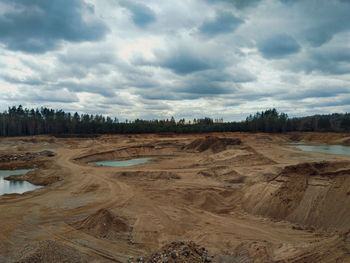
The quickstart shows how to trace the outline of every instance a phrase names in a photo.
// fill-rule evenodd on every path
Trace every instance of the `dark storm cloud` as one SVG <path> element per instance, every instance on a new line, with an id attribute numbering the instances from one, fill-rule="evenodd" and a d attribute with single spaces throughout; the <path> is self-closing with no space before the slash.
<path id="1" fill-rule="evenodd" d="M 211 98 L 223 95 L 235 94 L 240 87 L 240 84 L 243 78 L 234 78 L 231 74 L 224 73 L 219 70 L 205 70 L 207 71 L 200 72 L 187 76 L 181 76 L 177 81 L 170 85 L 162 85 L 162 83 L 155 84 L 152 88 L 143 89 L 142 85 L 137 87 L 137 92 L 142 98 L 150 100 L 163 100 L 168 101 L 179 100 L 193 100 L 201 98 Z M 241 71 L 239 72 L 246 75 L 245 82 L 256 80 L 252 75 L 250 79 L 248 79 L 250 73 Z"/>
<path id="2" fill-rule="evenodd" d="M 316 52 L 312 52 L 308 58 L 302 66 L 303 66 L 306 72 L 318 71 L 329 74 L 333 74 L 337 75 L 348 74 L 350 71 L 350 49 L 336 50 L 330 53 L 321 52 L 317 51 Z"/>
<path id="3" fill-rule="evenodd" d="M 191 94 L 199 98 L 203 97 L 214 96 L 233 93 L 237 88 L 236 83 L 224 80 L 217 80 L 216 72 L 209 73 L 203 72 L 204 73 L 197 74 L 192 76 L 187 79 L 183 80 L 181 84 L 179 84 L 174 90 L 174 92 L 187 94 Z"/>
<path id="4" fill-rule="evenodd" d="M 163 67 L 167 68 L 171 70 L 177 74 L 184 75 L 199 71 L 203 71 L 204 70 L 209 69 L 214 65 L 211 65 L 210 61 L 209 61 L 203 57 L 191 53 L 185 50 L 178 50 L 180 51 L 176 51 L 168 57 L 165 58 L 160 64 L 161 67 Z"/>
<path id="5" fill-rule="evenodd" d="M 320 72 L 324 74 L 333 75 L 342 75 L 350 73 L 350 48 L 347 43 L 347 37 L 343 40 L 333 41 L 321 47 L 317 48 L 308 49 L 306 54 L 300 59 L 292 60 L 288 62 L 288 67 L 293 70 L 297 72 L 303 71 L 309 74 L 313 72 Z"/>
<path id="6" fill-rule="evenodd" d="M 144 90 L 141 89 L 138 93 L 142 98 L 149 100 L 164 100 L 168 101 L 173 100 L 181 100 L 182 98 L 182 96 L 178 94 L 172 93 L 171 91 L 167 90 L 162 90 L 161 87 L 157 87 L 155 88 Z"/>
<path id="7" fill-rule="evenodd" d="M 126 8 L 130 11 L 132 15 L 132 19 L 135 24 L 140 27 L 144 27 L 156 21 L 156 16 L 153 10 L 147 6 L 143 4 L 129 1 L 125 1 L 121 2 L 121 5 Z"/>
<path id="8" fill-rule="evenodd" d="M 68 89 L 69 91 L 78 92 L 87 92 L 100 95 L 109 98 L 107 97 L 112 97 L 116 95 L 116 89 L 110 86 L 105 85 L 102 87 L 100 86 L 96 83 L 85 83 L 70 81 L 63 81 L 56 84 L 57 88 L 63 87 Z"/>
<path id="9" fill-rule="evenodd" d="M 47 102 L 62 103 L 70 103 L 79 102 L 79 99 L 76 94 L 60 88 L 52 90 L 46 88 L 38 87 L 34 89 L 31 87 L 18 87 L 22 91 L 17 94 L 10 94 L 6 95 L 6 100 L 10 101 L 19 102 L 28 102 L 43 103 Z"/>
<path id="10" fill-rule="evenodd" d="M 197 81 L 202 81 L 210 83 L 229 83 L 233 84 L 244 83 L 252 82 L 256 80 L 256 77 L 248 71 L 242 68 L 231 68 L 223 69 L 225 68 L 221 68 L 217 69 L 214 69 L 208 70 L 201 72 L 199 72 L 188 78 L 190 80 L 194 82 Z"/>
<path id="11" fill-rule="evenodd" d="M 335 97 L 342 94 L 347 94 L 350 92 L 350 88 L 343 86 L 323 85 L 319 85 L 315 84 L 316 87 L 310 88 L 302 88 L 297 90 L 293 90 L 280 95 L 275 96 L 280 99 L 287 100 L 300 100 L 310 98 L 328 98 Z"/>
<path id="12" fill-rule="evenodd" d="M 230 85 L 226 85 L 221 83 L 212 82 L 208 82 L 205 78 L 196 78 L 198 79 L 189 80 L 184 87 L 179 87 L 176 91 L 190 94 L 194 94 L 199 97 L 213 96 L 216 95 L 225 94 L 229 94 L 231 93 L 236 89 Z"/>
<path id="13" fill-rule="evenodd" d="M 43 83 L 40 79 L 32 77 L 23 78 L 19 78 L 19 77 L 15 75 L 11 75 L 3 74 L 0 73 L 0 78 L 9 83 L 16 84 L 29 85 L 34 86 L 38 86 L 43 84 Z"/>
<path id="14" fill-rule="evenodd" d="M 106 26 L 96 20 L 88 23 L 83 20 L 83 11 L 93 14 L 93 7 L 87 5 L 80 0 L 35 0 L 31 1 L 19 0 L 2 0 L 10 7 L 14 7 L 15 11 L 8 9 L 0 18 L 0 40 L 9 50 L 17 50 L 32 53 L 41 53 L 58 48 L 62 40 L 72 42 L 93 41 L 100 40 L 105 34 L 107 30 Z"/>
<path id="15" fill-rule="evenodd" d="M 301 48 L 300 46 L 294 38 L 288 35 L 284 34 L 279 34 L 274 36 L 273 36 L 264 40 L 259 43 L 258 44 L 258 48 L 265 58 L 270 59 L 276 59 L 283 58 L 289 55 L 299 52 Z"/>
<path id="16" fill-rule="evenodd" d="M 315 89 L 306 90 L 300 94 L 302 96 L 297 96 L 295 97 L 299 99 L 306 98 L 328 98 L 343 94 L 348 94 L 350 91 L 350 89 L 345 87 L 339 87 L 325 86 L 321 85 L 323 86 L 319 86 Z"/>
<path id="17" fill-rule="evenodd" d="M 223 70 L 233 64 L 236 60 L 232 51 L 228 50 L 219 49 L 215 46 L 196 44 L 198 43 L 187 43 L 183 44 L 179 44 L 174 47 L 170 47 L 164 50 L 159 50 L 155 51 L 156 58 L 157 62 L 147 62 L 146 60 L 138 59 L 137 63 L 147 65 L 147 64 L 163 68 L 170 69 L 174 73 L 184 76 L 211 69 L 224 71 Z"/>
<path id="18" fill-rule="evenodd" d="M 346 0 L 341 1 L 337 0 L 332 1 L 328 0 L 312 0 L 306 1 L 296 0 L 298 1 L 290 0 L 279 0 L 283 3 L 287 4 L 290 9 L 290 14 L 297 17 L 304 24 L 300 25 L 300 37 L 314 47 L 318 47 L 330 41 L 336 34 L 350 30 L 350 4 L 349 6 L 350 1 Z"/>
<path id="19" fill-rule="evenodd" d="M 190 74 L 176 74 L 170 84 L 165 84 L 160 81 L 156 82 L 153 76 L 144 76 L 143 78 L 145 82 L 151 84 L 145 88 L 143 87 L 142 83 L 129 79 L 129 86 L 132 82 L 137 89 L 137 94 L 140 94 L 144 98 L 152 100 L 192 100 L 200 98 L 206 98 L 235 93 L 242 83 L 255 82 L 257 77 L 245 69 L 232 66 L 223 60 L 216 61 L 209 57 L 202 58 L 210 64 L 214 64 L 217 63 L 216 68 L 193 71 L 191 70 Z"/>
<path id="20" fill-rule="evenodd" d="M 234 95 L 234 99 L 239 99 L 243 102 L 252 101 L 259 101 L 268 99 L 272 98 L 276 96 L 276 92 L 269 91 L 263 92 L 253 92 L 250 90 L 247 91 L 243 90 L 237 94 Z"/>
<path id="21" fill-rule="evenodd" d="M 157 61 L 148 61 L 144 58 L 139 56 L 134 58 L 134 65 L 145 66 L 159 69 L 169 69 L 176 75 L 170 74 L 169 77 L 173 80 L 166 84 L 159 81 L 156 83 L 153 76 L 144 76 L 145 83 L 149 83 L 152 85 L 145 87 L 150 90 L 145 91 L 143 86 L 136 80 L 136 84 L 131 86 L 137 87 L 137 93 L 143 97 L 152 100 L 191 100 L 219 96 L 225 94 L 230 94 L 235 92 L 241 83 L 255 82 L 257 77 L 244 68 L 236 66 L 238 59 L 232 52 L 228 52 L 209 46 L 195 50 L 188 46 L 184 46 L 180 45 L 180 47 L 172 48 L 165 50 L 156 52 L 156 57 Z M 135 82 L 129 78 L 130 84 Z M 146 81 L 148 79 L 153 81 Z"/>
<path id="22" fill-rule="evenodd" d="M 340 31 L 344 30 L 348 26 L 346 25 L 339 25 L 336 23 L 331 22 L 329 23 L 324 23 L 320 22 L 324 25 L 320 26 L 319 25 L 311 27 L 307 29 L 302 32 L 303 37 L 314 47 L 318 47 L 330 41 L 337 32 Z M 349 21 L 344 23 L 350 23 L 350 18 Z"/>
<path id="23" fill-rule="evenodd" d="M 300 1 L 303 1 L 301 0 L 281 0 L 279 1 L 285 4 L 291 4 L 291 5 L 296 3 Z"/>
<path id="24" fill-rule="evenodd" d="M 257 5 L 261 0 L 205 0 L 209 3 L 215 4 L 221 2 L 226 3 L 231 5 L 231 4 L 237 8 L 237 9 L 241 9 Z"/>
<path id="25" fill-rule="evenodd" d="M 87 67 L 91 67 L 96 65 L 99 64 L 113 64 L 115 60 L 115 57 L 113 53 L 108 50 L 93 49 L 80 51 L 79 49 L 64 53 L 63 54 L 59 54 L 58 57 L 61 63 L 72 65 L 70 64 L 81 65 Z"/>
<path id="26" fill-rule="evenodd" d="M 207 21 L 202 24 L 199 29 L 201 33 L 207 35 L 211 36 L 220 34 L 231 33 L 235 31 L 238 26 L 244 22 L 243 20 L 233 15 L 232 13 L 228 12 L 219 12 L 215 18 L 214 20 Z"/>
<path id="27" fill-rule="evenodd" d="M 349 96 L 345 96 L 345 97 L 338 98 L 336 99 L 328 100 L 325 102 L 320 102 L 316 101 L 314 105 L 315 106 L 323 107 L 340 106 L 346 106 L 350 105 L 350 98 Z"/>
<path id="28" fill-rule="evenodd" d="M 223 73 L 219 70 L 208 70 L 203 72 L 199 72 L 186 78 L 181 81 L 173 88 L 172 92 L 182 96 L 183 99 L 195 99 L 205 97 L 214 97 L 218 96 L 223 95 L 233 94 L 240 88 L 241 78 L 236 78 L 229 74 Z M 247 77 L 250 72 L 246 72 Z M 250 81 L 254 81 L 253 77 Z M 244 79 L 247 81 L 249 79 Z"/>
<path id="29" fill-rule="evenodd" d="M 314 50 L 311 55 L 311 58 L 318 61 L 321 65 L 324 63 L 350 63 L 350 47 L 346 44 L 344 45 L 340 44 L 336 44 L 320 49 Z"/>

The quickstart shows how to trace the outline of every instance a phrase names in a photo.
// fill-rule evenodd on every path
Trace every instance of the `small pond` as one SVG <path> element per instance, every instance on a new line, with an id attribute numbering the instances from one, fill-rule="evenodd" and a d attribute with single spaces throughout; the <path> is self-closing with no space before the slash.
<path id="1" fill-rule="evenodd" d="M 350 146 L 334 145 L 293 145 L 293 147 L 295 147 L 301 150 L 306 151 L 317 152 L 333 154 L 348 155 L 350 155 Z"/>
<path id="2" fill-rule="evenodd" d="M 133 159 L 118 161 L 101 161 L 93 162 L 94 164 L 106 166 L 117 167 L 125 167 L 137 165 L 142 164 L 149 162 L 152 158 L 135 158 L 137 159 Z"/>
<path id="3" fill-rule="evenodd" d="M 0 195 L 16 193 L 21 194 L 25 192 L 34 190 L 39 188 L 42 186 L 36 186 L 28 182 L 24 181 L 10 181 L 3 179 L 6 177 L 12 175 L 23 175 L 30 171 L 33 171 L 30 169 L 26 169 L 22 170 L 0 170 Z"/>

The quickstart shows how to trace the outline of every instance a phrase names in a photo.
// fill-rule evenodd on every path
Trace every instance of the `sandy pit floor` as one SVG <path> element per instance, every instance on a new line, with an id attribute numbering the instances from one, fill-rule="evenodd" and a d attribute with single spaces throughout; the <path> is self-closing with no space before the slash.
<path id="1" fill-rule="evenodd" d="M 311 144 L 348 142 L 350 137 L 343 134 L 308 134 L 297 133 L 280 135 L 233 133 L 182 135 L 106 135 L 93 139 L 59 139 L 47 136 L 16 138 L 4 138 L 0 140 L 0 169 L 37 168 L 22 179 L 45 187 L 27 193 L 0 196 L 0 262 L 335 262 L 350 262 L 350 156 L 306 152 L 287 146 L 292 143 L 301 142 Z M 96 165 L 94 161 L 125 159 L 151 157 L 153 162 L 127 167 L 108 167 Z M 26 152 L 31 158 L 23 159 Z M 36 154 L 44 151 L 50 154 Z"/>

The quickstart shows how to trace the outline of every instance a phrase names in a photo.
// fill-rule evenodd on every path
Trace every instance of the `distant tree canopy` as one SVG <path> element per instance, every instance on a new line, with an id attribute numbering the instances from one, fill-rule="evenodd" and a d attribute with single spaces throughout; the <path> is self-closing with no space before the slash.
<path id="1" fill-rule="evenodd" d="M 286 132 L 287 130 L 287 124 L 288 118 L 287 114 L 283 113 L 278 113 L 276 109 L 270 109 L 260 113 L 259 112 L 257 113 L 253 116 L 251 115 L 247 117 L 246 122 L 247 127 L 245 128 L 249 131 L 256 132 L 269 132 L 273 133 L 280 132 Z"/>
<path id="2" fill-rule="evenodd" d="M 235 122 L 225 122 L 221 119 L 214 120 L 208 117 L 191 121 L 187 121 L 183 119 L 176 121 L 174 117 L 164 120 L 145 120 L 137 119 L 134 121 L 119 122 L 116 118 L 105 117 L 101 115 L 77 114 L 66 113 L 62 110 L 55 110 L 46 108 L 28 109 L 24 108 L 20 105 L 11 107 L 6 111 L 0 114 L 0 136 L 20 136 L 45 134 L 62 135 L 114 134 L 149 133 L 195 133 L 218 132 L 261 132 L 278 133 L 296 131 L 344 132 L 350 132 L 350 114 L 313 115 L 315 116 L 295 118 L 290 118 L 284 113 L 280 113 L 275 109 L 271 109 L 248 116 L 245 121 Z"/>

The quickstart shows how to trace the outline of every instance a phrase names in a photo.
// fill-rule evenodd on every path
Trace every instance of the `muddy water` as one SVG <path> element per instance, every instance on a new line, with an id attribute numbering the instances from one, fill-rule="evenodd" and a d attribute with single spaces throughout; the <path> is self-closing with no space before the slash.
<path id="1" fill-rule="evenodd" d="M 306 145 L 297 145 L 293 147 L 295 147 L 301 150 L 306 151 L 318 152 L 325 153 L 333 154 L 350 155 L 350 146 L 334 145 L 312 145 L 314 146 Z"/>
<path id="2" fill-rule="evenodd" d="M 92 162 L 98 165 L 108 166 L 115 167 L 124 167 L 137 165 L 142 164 L 149 162 L 152 158 L 136 158 L 138 159 L 134 159 L 119 161 L 104 161 Z"/>
<path id="3" fill-rule="evenodd" d="M 25 181 L 12 181 L 4 180 L 5 177 L 12 175 L 22 175 L 32 170 L 0 170 L 0 195 L 16 193 L 21 194 L 25 192 L 34 190 L 38 188 L 40 188 L 40 186 L 36 186 Z"/>

